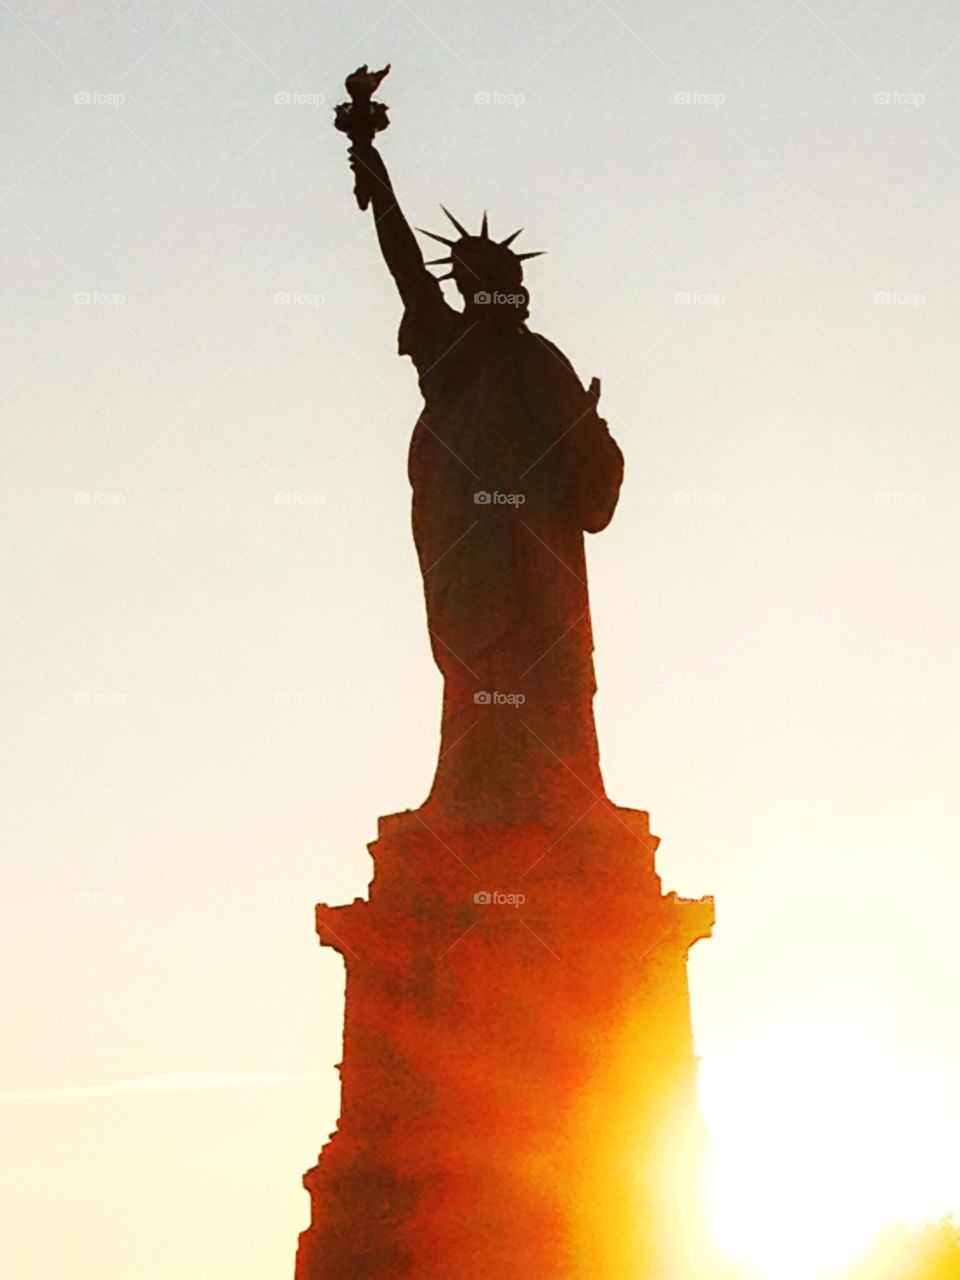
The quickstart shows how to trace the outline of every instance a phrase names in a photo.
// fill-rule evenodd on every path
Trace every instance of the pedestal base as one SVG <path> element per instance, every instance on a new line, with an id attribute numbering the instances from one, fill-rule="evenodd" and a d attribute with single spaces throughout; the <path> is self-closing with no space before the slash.
<path id="1" fill-rule="evenodd" d="M 646 814 L 601 803 L 570 828 L 434 823 L 425 809 L 381 820 L 369 901 L 316 909 L 319 938 L 343 954 L 347 972 L 341 1115 L 337 1130 L 304 1180 L 312 1201 L 312 1225 L 300 1236 L 296 1280 L 676 1280 L 685 1273 L 683 1256 L 698 1225 L 700 1131 L 686 973 L 686 951 L 713 928 L 713 899 L 687 901 L 661 891 Z"/>

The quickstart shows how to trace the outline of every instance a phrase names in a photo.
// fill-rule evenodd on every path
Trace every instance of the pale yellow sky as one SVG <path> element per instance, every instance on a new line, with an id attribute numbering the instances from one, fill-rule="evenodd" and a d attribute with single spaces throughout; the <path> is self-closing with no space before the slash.
<path id="1" fill-rule="evenodd" d="M 440 200 L 469 223 L 488 207 L 494 233 L 527 227 L 532 324 L 603 384 L 602 408 L 628 459 L 622 504 L 610 529 L 589 543 L 602 760 L 612 798 L 650 811 L 666 887 L 718 897 L 718 929 L 691 958 L 694 1018 L 715 1130 L 745 1102 L 734 1085 L 770 1038 L 782 1018 L 865 1021 L 893 1063 L 883 1104 L 899 1133 L 915 1118 L 917 1073 L 936 1082 L 943 1115 L 922 1149 L 938 1176 L 927 1200 L 959 1208 L 960 1043 L 955 1004 L 958 480 L 956 348 L 960 273 L 960 16 L 939 3 L 663 5 L 364 3 L 42 3 L 0 7 L 4 71 L 2 237 L 3 602 L 3 1025 L 10 1029 L 0 1085 L 5 1275 L 52 1280 L 68 1258 L 72 1280 L 283 1280 L 309 1208 L 298 1181 L 335 1121 L 342 971 L 312 936 L 312 904 L 364 893 L 377 817 L 423 800 L 436 754 L 439 706 L 409 525 L 406 448 L 419 403 L 413 367 L 395 354 L 399 305 L 361 214 L 330 110 L 356 63 L 393 61 L 384 152 L 412 223 L 438 229 Z M 850 1090 L 849 1074 L 824 1071 L 836 1046 L 822 1033 L 813 1074 Z"/>

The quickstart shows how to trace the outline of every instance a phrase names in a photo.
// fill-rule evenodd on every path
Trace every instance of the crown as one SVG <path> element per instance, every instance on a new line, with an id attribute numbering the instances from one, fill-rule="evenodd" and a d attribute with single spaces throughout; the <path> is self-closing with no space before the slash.
<path id="1" fill-rule="evenodd" d="M 538 251 L 516 254 L 509 247 L 521 233 L 522 227 L 500 242 L 490 239 L 487 212 L 484 212 L 479 235 L 471 235 L 466 229 L 442 204 L 442 211 L 460 234 L 460 239 L 455 241 L 433 232 L 417 228 L 422 233 L 447 246 L 451 251 L 449 256 L 429 261 L 426 265 L 454 264 L 455 260 L 478 275 L 484 275 L 485 269 L 501 267 L 507 262 L 519 269 L 519 264 L 528 259 L 543 255 L 544 251 Z M 437 279 L 444 280 L 452 278 L 455 274 L 452 270 Z"/>

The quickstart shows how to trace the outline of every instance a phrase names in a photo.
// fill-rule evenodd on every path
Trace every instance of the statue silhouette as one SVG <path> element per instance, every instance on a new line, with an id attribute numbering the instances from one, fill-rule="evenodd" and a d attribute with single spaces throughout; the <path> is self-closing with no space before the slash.
<path id="1" fill-rule="evenodd" d="M 623 477 L 623 457 L 597 410 L 599 381 L 585 390 L 565 354 L 526 325 L 529 301 L 521 263 L 534 255 L 510 249 L 519 231 L 498 242 L 490 236 L 486 213 L 475 236 L 444 210 L 459 235 L 454 239 L 425 232 L 448 247 L 449 274 L 463 299 L 462 311 L 448 305 L 398 204 L 385 164 L 369 135 L 350 147 L 359 204 L 372 207 L 380 247 L 404 306 L 397 347 L 415 363 L 425 404 L 413 432 L 409 454 L 414 539 L 422 573 L 433 656 L 444 678 L 440 758 L 425 812 L 471 820 L 570 822 L 604 797 L 592 707 L 595 684 L 583 533 L 602 530 L 612 518 Z"/>
<path id="2" fill-rule="evenodd" d="M 647 813 L 605 800 L 593 716 L 594 674 L 583 534 L 603 529 L 612 517 L 622 479 L 622 456 L 598 413 L 599 383 L 585 389 L 565 355 L 528 327 L 522 255 L 492 238 L 486 216 L 475 236 L 451 218 L 457 234 L 440 238 L 463 308 L 449 307 L 401 212 L 374 139 L 387 126 L 386 107 L 371 97 L 386 73 L 363 66 L 346 79 L 351 102 L 337 107 L 336 126 L 350 137 L 357 203 L 373 210 L 377 236 L 404 305 L 398 348 L 415 363 L 424 402 L 409 448 L 414 535 L 423 581 L 432 651 L 444 681 L 440 758 L 429 798 L 420 809 L 380 817 L 368 897 L 315 908 L 319 941 L 343 956 L 346 985 L 339 1122 L 305 1179 L 312 1216 L 298 1243 L 296 1280 L 478 1280 L 517 1275 L 536 1280 L 713 1275 L 716 1269 L 700 1255 L 700 1126 L 687 974 L 688 948 L 713 929 L 713 899 L 687 900 L 662 890 Z"/>

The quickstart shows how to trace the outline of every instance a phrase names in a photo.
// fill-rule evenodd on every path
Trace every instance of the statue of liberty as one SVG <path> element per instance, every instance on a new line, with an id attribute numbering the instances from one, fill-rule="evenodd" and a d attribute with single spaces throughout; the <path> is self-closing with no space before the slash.
<path id="1" fill-rule="evenodd" d="M 444 682 L 439 764 L 424 812 L 445 818 L 496 821 L 574 821 L 604 797 L 593 714 L 594 676 L 583 533 L 603 530 L 613 516 L 623 475 L 623 456 L 598 413 L 599 381 L 585 390 L 566 355 L 527 325 L 529 301 L 521 264 L 537 254 L 512 251 L 518 231 L 499 241 L 491 236 L 486 212 L 478 233 L 472 234 L 444 208 L 457 236 L 430 235 L 448 250 L 444 257 L 427 263 L 401 208 L 373 136 L 386 125 L 385 108 L 369 99 L 384 74 L 360 70 L 346 82 L 354 101 L 338 109 L 338 126 L 350 135 L 358 204 L 372 208 L 378 242 L 403 304 L 398 347 L 415 365 L 425 404 L 413 431 L 409 454 L 413 533 L 423 579 L 431 648 Z M 451 278 L 464 303 L 460 311 L 446 301 L 439 281 Z M 427 269 L 439 261 L 450 268 L 439 280 Z"/>

